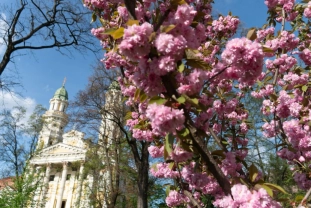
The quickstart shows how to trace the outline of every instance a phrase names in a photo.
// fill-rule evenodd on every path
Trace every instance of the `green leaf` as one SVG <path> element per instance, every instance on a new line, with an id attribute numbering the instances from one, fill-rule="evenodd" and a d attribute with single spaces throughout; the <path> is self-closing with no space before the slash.
<path id="1" fill-rule="evenodd" d="M 225 155 L 223 150 L 216 150 L 211 153 L 211 154 L 217 156 L 221 156 L 219 157 L 225 158 Z"/>
<path id="2" fill-rule="evenodd" d="M 303 85 L 301 89 L 304 93 L 305 92 L 308 90 L 308 86 L 304 85 Z"/>
<path id="3" fill-rule="evenodd" d="M 155 103 L 159 105 L 161 105 L 165 103 L 166 101 L 167 103 L 167 99 L 157 96 L 154 96 L 156 97 L 152 97 L 149 101 L 148 104 L 152 104 Z"/>
<path id="4" fill-rule="evenodd" d="M 305 195 L 297 195 L 295 198 L 295 202 L 301 202 L 303 200 L 304 196 Z"/>
<path id="5" fill-rule="evenodd" d="M 249 167 L 249 177 L 252 183 L 253 182 L 256 180 L 256 179 L 258 175 L 258 171 L 257 167 L 253 164 Z"/>
<path id="6" fill-rule="evenodd" d="M 134 95 L 134 100 L 138 100 L 140 93 L 141 90 L 138 88 L 137 88 Z"/>
<path id="7" fill-rule="evenodd" d="M 182 96 L 177 99 L 178 103 L 182 104 L 185 103 L 186 99 Z"/>
<path id="8" fill-rule="evenodd" d="M 272 198 L 273 196 L 273 190 L 269 187 L 263 184 L 256 184 L 255 187 L 258 191 L 261 187 L 262 188 L 265 189 L 269 196 L 270 195 Z"/>
<path id="9" fill-rule="evenodd" d="M 185 67 L 185 66 L 182 62 L 178 67 L 178 71 L 181 73 L 184 71 Z"/>
<path id="10" fill-rule="evenodd" d="M 148 96 L 142 91 L 141 90 L 140 98 L 140 102 L 145 102 L 143 101 L 147 100 Z"/>
<path id="11" fill-rule="evenodd" d="M 278 98 L 277 95 L 273 94 L 271 94 L 270 97 L 272 100 L 273 101 L 277 101 Z"/>
<path id="12" fill-rule="evenodd" d="M 165 191 L 166 192 L 166 196 L 168 196 L 170 191 L 171 186 L 169 185 L 168 185 Z"/>
<path id="13" fill-rule="evenodd" d="M 165 142 L 164 149 L 166 151 L 167 155 L 164 156 L 166 156 L 165 159 L 172 153 L 173 149 L 174 138 L 172 134 L 170 133 L 168 133 L 165 138 Z"/>
<path id="14" fill-rule="evenodd" d="M 288 194 L 283 188 L 277 185 L 269 183 L 263 183 L 263 185 L 265 185 L 277 191 L 280 191 L 285 194 Z"/>
<path id="15" fill-rule="evenodd" d="M 189 129 L 187 128 L 183 128 L 182 130 L 178 131 L 177 132 L 179 137 L 183 139 L 188 138 L 188 137 L 190 133 Z"/>
<path id="16" fill-rule="evenodd" d="M 95 12 L 93 12 L 92 15 L 91 23 L 95 22 L 97 19 L 97 14 L 96 16 Z"/>
<path id="17" fill-rule="evenodd" d="M 133 118 L 132 117 L 132 112 L 130 111 L 128 112 L 127 112 L 124 118 L 126 120 Z"/>
<path id="18" fill-rule="evenodd" d="M 198 105 L 199 101 L 197 98 L 192 98 L 191 100 L 194 104 Z"/>
<path id="19" fill-rule="evenodd" d="M 160 31 L 163 33 L 168 33 L 169 32 L 177 26 L 175 25 L 168 25 L 164 26 L 161 26 Z"/>
<path id="20" fill-rule="evenodd" d="M 138 25 L 139 25 L 139 20 L 137 20 L 129 19 L 126 24 L 127 26 Z"/>
<path id="21" fill-rule="evenodd" d="M 210 65 L 202 60 L 198 59 L 186 59 L 187 61 L 186 60 L 186 65 L 190 66 L 194 68 L 198 68 L 207 70 L 211 69 Z"/>
<path id="22" fill-rule="evenodd" d="M 172 170 L 174 166 L 174 162 L 170 162 L 168 166 L 169 169 Z"/>
<path id="23" fill-rule="evenodd" d="M 152 164 L 151 168 L 156 171 L 158 170 L 157 165 L 159 163 L 155 163 L 153 164 Z"/>
<path id="24" fill-rule="evenodd" d="M 172 6 L 176 6 L 184 4 L 186 4 L 186 1 L 184 0 L 171 0 L 170 2 Z"/>
<path id="25" fill-rule="evenodd" d="M 156 33 L 154 32 L 150 34 L 152 35 L 149 36 L 149 42 L 152 42 L 156 37 Z"/>
<path id="26" fill-rule="evenodd" d="M 254 40 L 257 38 L 257 34 L 255 33 L 257 33 L 257 29 L 255 28 L 251 28 L 248 32 L 246 36 L 248 39 L 253 41 Z"/>
<path id="27" fill-rule="evenodd" d="M 187 48 L 185 51 L 186 57 L 188 59 L 198 59 L 197 53 L 198 55 L 199 51 L 197 50 Z"/>
<path id="28" fill-rule="evenodd" d="M 119 39 L 119 38 L 123 37 L 124 32 L 124 28 L 122 27 L 121 27 L 117 29 L 116 28 L 112 28 L 105 31 L 104 34 L 107 34 L 111 36 L 115 39 Z"/>
<path id="29" fill-rule="evenodd" d="M 305 97 L 304 96 L 302 103 L 304 107 L 307 107 L 309 103 L 309 99 Z"/>
<path id="30" fill-rule="evenodd" d="M 275 51 L 270 48 L 265 46 L 264 46 L 262 48 L 263 52 L 268 53 L 272 53 Z"/>

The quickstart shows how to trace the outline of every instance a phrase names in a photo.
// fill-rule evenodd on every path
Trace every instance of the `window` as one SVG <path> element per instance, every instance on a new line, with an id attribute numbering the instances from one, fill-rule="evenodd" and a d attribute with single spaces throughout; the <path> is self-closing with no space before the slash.
<path id="1" fill-rule="evenodd" d="M 66 180 L 70 180 L 71 174 L 67 174 L 66 179 Z"/>
<path id="2" fill-rule="evenodd" d="M 65 208 L 66 206 L 66 201 L 62 201 L 61 208 Z"/>
<path id="3" fill-rule="evenodd" d="M 54 181 L 55 175 L 50 175 L 49 177 L 49 181 Z"/>

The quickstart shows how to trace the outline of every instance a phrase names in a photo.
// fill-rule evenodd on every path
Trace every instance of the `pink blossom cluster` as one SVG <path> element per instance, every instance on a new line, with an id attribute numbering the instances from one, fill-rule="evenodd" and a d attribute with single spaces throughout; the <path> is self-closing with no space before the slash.
<path id="1" fill-rule="evenodd" d="M 168 195 L 165 201 L 166 201 L 166 204 L 170 207 L 174 207 L 182 204 L 186 202 L 187 201 L 189 201 L 187 197 L 185 195 L 180 193 L 175 190 L 171 190 Z"/>
<path id="2" fill-rule="evenodd" d="M 160 135 L 165 136 L 166 134 L 167 133 L 176 131 L 176 129 L 181 129 L 183 126 L 185 119 L 183 110 L 174 109 L 163 105 L 162 105 L 153 104 L 149 105 L 147 110 L 146 113 L 147 118 L 150 119 L 153 133 L 156 135 Z"/>
<path id="3" fill-rule="evenodd" d="M 181 24 L 185 26 L 189 26 L 192 22 L 194 18 L 197 13 L 197 11 L 191 6 L 187 4 L 181 4 L 183 5 L 179 5 L 174 15 L 174 19 L 177 24 Z"/>
<path id="4" fill-rule="evenodd" d="M 139 141 L 145 141 L 152 142 L 154 138 L 153 139 L 153 135 L 152 131 L 148 130 L 143 130 L 135 128 L 131 131 L 133 132 L 133 137 Z"/>
<path id="5" fill-rule="evenodd" d="M 273 85 L 269 84 L 268 84 L 264 86 L 263 87 L 263 88 L 258 91 L 259 92 L 253 91 L 252 90 L 251 95 L 256 98 L 261 98 L 271 95 L 274 91 Z"/>
<path id="6" fill-rule="evenodd" d="M 162 178 L 175 178 L 179 177 L 179 175 L 178 171 L 174 170 L 173 171 L 173 166 L 171 169 L 169 166 L 170 164 L 163 162 L 162 163 L 158 163 L 154 164 L 153 165 L 150 169 L 150 173 L 155 177 Z"/>
<path id="7" fill-rule="evenodd" d="M 240 171 L 242 169 L 242 165 L 241 164 L 237 162 L 235 154 L 232 152 L 229 152 L 225 153 L 225 158 L 220 166 L 222 170 L 225 175 L 229 175 L 233 177 L 238 176 L 239 176 L 238 171 Z"/>
<path id="8" fill-rule="evenodd" d="M 278 58 L 274 59 L 273 61 L 269 59 L 265 62 L 267 68 L 271 70 L 278 68 L 280 73 L 284 73 L 286 72 L 294 66 L 297 62 L 296 58 L 295 58 L 291 56 L 286 55 L 288 54 L 283 54 Z"/>
<path id="9" fill-rule="evenodd" d="M 96 29 L 94 28 L 91 29 L 91 33 L 97 38 L 100 40 L 102 40 L 108 37 L 108 35 L 104 34 L 105 30 L 105 29 L 101 27 Z"/>
<path id="10" fill-rule="evenodd" d="M 153 158 L 163 158 L 162 162 L 153 165 L 150 172 L 154 177 L 176 179 L 176 187 L 168 193 L 166 200 L 169 207 L 192 203 L 181 190 L 187 190 L 199 204 L 202 196 L 208 194 L 215 197 L 214 205 L 218 207 L 281 207 L 278 203 L 274 202 L 264 189 L 258 189 L 254 181 L 248 181 L 247 168 L 242 170 L 242 162 L 248 154 L 248 139 L 246 135 L 251 126 L 247 126 L 248 112 L 243 104 L 244 95 L 250 91 L 253 97 L 263 99 L 261 114 L 272 120 L 264 123 L 262 127 L 264 136 L 268 138 L 278 136 L 285 144 L 276 154 L 294 166 L 298 162 L 307 167 L 311 157 L 311 136 L 309 124 L 311 120 L 309 78 L 306 66 L 297 67 L 297 53 L 306 65 L 311 65 L 310 38 L 308 24 L 301 24 L 294 32 L 287 28 L 289 24 L 278 32 L 274 27 L 258 30 L 256 39 L 238 38 L 230 39 L 236 32 L 240 19 L 230 15 L 213 19 L 210 1 L 197 1 L 189 0 L 172 5 L 173 1 L 160 1 L 150 0 L 136 1 L 135 12 L 138 21 L 134 25 L 125 23 L 131 18 L 124 4 L 117 0 L 85 0 L 85 5 L 108 22 L 105 26 L 91 31 L 99 39 L 107 52 L 104 62 L 107 68 L 121 68 L 122 76 L 119 80 L 122 92 L 127 98 L 126 104 L 133 110 L 131 118 L 127 120 L 127 124 L 134 138 L 139 141 L 146 141 L 152 144 L 147 150 Z M 299 19 L 303 14 L 309 19 L 311 3 L 304 4 L 305 8 L 297 6 L 294 0 L 265 0 L 269 10 L 269 25 L 282 20 L 296 20 L 291 23 L 297 27 L 298 22 L 304 22 L 306 18 Z M 231 185 L 231 194 L 225 193 L 215 175 L 204 162 L 203 153 L 192 151 L 193 137 L 208 143 L 220 138 L 222 143 L 211 152 L 213 161 Z M 301 189 L 308 189 L 311 183 L 307 171 L 298 168 L 294 178 Z M 124 35 L 116 39 L 102 33 L 108 29 L 114 29 L 124 27 Z M 169 134 L 174 137 L 173 145 L 167 148 L 165 137 Z M 197 134 L 189 133 L 182 136 L 180 132 L 187 132 L 189 126 L 196 128 Z M 250 187 L 240 184 L 235 184 L 238 178 L 243 178 Z M 208 146 L 208 150 L 215 147 Z"/>
<path id="11" fill-rule="evenodd" d="M 224 196 L 220 197 L 213 202 L 214 206 L 216 206 L 220 208 L 250 208 L 248 207 L 257 208 L 281 208 L 280 204 L 272 200 L 272 199 L 262 187 L 258 190 L 249 190 L 247 186 L 240 184 L 236 184 L 231 187 L 232 196 Z"/>
<path id="12" fill-rule="evenodd" d="M 176 146 L 172 152 L 170 156 L 170 158 L 174 160 L 176 162 L 184 162 L 192 158 L 193 154 L 192 152 L 189 152 L 178 146 Z"/>
<path id="13" fill-rule="evenodd" d="M 187 42 L 184 37 L 180 35 L 178 36 L 174 36 L 170 34 L 162 33 L 156 38 L 155 42 L 155 46 L 157 49 L 161 54 L 170 56 L 175 57 L 179 57 L 183 54 L 184 50 L 186 47 Z"/>
<path id="14" fill-rule="evenodd" d="M 311 65 L 311 51 L 307 48 L 306 47 L 303 51 L 302 50 L 300 54 L 299 52 L 299 57 L 303 60 L 306 65 Z"/>
<path id="15" fill-rule="evenodd" d="M 260 42 L 269 35 L 274 35 L 275 28 L 273 27 L 268 27 L 270 28 L 259 30 L 257 32 L 257 36 L 256 41 Z"/>
<path id="16" fill-rule="evenodd" d="M 189 185 L 189 189 L 192 190 L 192 189 L 201 191 L 204 194 L 209 194 L 216 195 L 222 192 L 218 184 L 214 178 L 210 176 L 209 176 L 205 173 L 195 172 L 195 167 L 196 163 L 193 162 L 188 165 L 184 166 L 181 172 L 182 179 L 186 181 Z"/>
<path id="17" fill-rule="evenodd" d="M 142 25 L 138 26 L 139 25 L 134 25 L 130 26 L 126 29 L 124 31 L 123 39 L 119 46 L 120 53 L 128 57 L 132 60 L 138 60 L 139 58 L 144 56 L 148 54 L 150 50 L 149 37 L 153 31 L 153 28 L 151 24 L 147 23 L 143 23 Z"/>
<path id="18" fill-rule="evenodd" d="M 156 158 L 162 157 L 163 155 L 164 150 L 164 146 L 163 146 L 160 148 L 156 146 L 152 145 L 153 146 L 148 147 L 148 151 L 151 157 Z"/>
<path id="19" fill-rule="evenodd" d="M 291 33 L 287 31 L 282 31 L 280 35 L 276 38 L 271 40 L 266 41 L 266 46 L 267 46 L 273 50 L 275 51 L 279 49 L 282 49 L 286 51 L 290 51 L 295 49 L 298 46 L 299 42 L 299 38 L 296 37 L 295 34 Z"/>
<path id="20" fill-rule="evenodd" d="M 89 9 L 94 10 L 95 8 L 102 9 L 106 8 L 108 5 L 108 1 L 106 0 L 84 0 L 84 6 L 88 7 Z"/>
<path id="21" fill-rule="evenodd" d="M 308 3 L 305 9 L 304 8 L 304 13 L 303 13 L 306 18 L 311 18 L 311 2 L 308 2 Z"/>
<path id="22" fill-rule="evenodd" d="M 229 15 L 225 17 L 221 16 L 220 16 L 218 20 L 215 20 L 212 22 L 211 33 L 220 33 L 224 34 L 225 37 L 229 38 L 231 37 L 235 34 L 237 29 L 240 22 L 239 19 Z"/>
<path id="23" fill-rule="evenodd" d="M 223 62 L 228 65 L 228 69 L 226 70 L 226 74 L 233 79 L 237 79 L 241 82 L 252 82 L 257 79 L 260 75 L 262 70 L 263 62 L 263 57 L 264 59 L 262 48 L 260 44 L 249 40 L 245 38 L 236 38 L 231 40 L 227 42 L 226 48 L 221 55 Z"/>

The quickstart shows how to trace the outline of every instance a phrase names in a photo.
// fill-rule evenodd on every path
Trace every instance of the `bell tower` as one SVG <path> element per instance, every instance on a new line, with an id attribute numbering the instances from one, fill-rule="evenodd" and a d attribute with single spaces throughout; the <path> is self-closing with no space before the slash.
<path id="1" fill-rule="evenodd" d="M 45 112 L 43 116 L 44 120 L 44 125 L 40 133 L 40 137 L 39 139 L 37 148 L 44 148 L 55 144 L 62 141 L 62 137 L 64 130 L 64 129 L 68 122 L 68 117 L 66 113 L 66 110 L 68 106 L 68 94 L 65 88 L 65 83 L 66 79 L 65 79 L 61 88 L 57 89 L 54 95 L 50 101 L 50 105 L 49 110 Z"/>

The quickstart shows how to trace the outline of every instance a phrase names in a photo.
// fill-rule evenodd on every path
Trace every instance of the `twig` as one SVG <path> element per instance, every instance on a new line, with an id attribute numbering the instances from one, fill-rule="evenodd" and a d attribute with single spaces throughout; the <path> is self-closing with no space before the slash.
<path id="1" fill-rule="evenodd" d="M 192 204 L 198 208 L 202 208 L 202 206 L 195 200 L 190 192 L 186 190 L 185 189 L 183 193 L 188 197 Z"/>
<path id="2" fill-rule="evenodd" d="M 311 193 L 311 188 L 310 188 L 300 203 L 298 207 L 304 207 L 303 204 L 307 202 L 307 200 L 309 197 Z"/>

